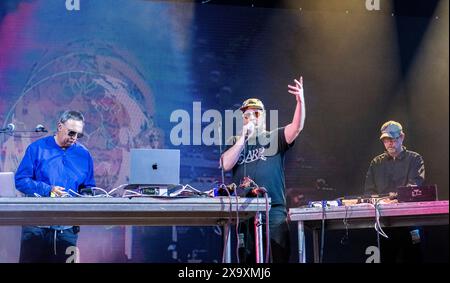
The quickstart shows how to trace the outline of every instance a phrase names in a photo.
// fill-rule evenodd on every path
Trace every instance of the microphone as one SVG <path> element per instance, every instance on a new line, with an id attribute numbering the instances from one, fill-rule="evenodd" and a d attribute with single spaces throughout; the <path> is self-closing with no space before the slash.
<path id="1" fill-rule="evenodd" d="M 16 131 L 15 130 L 15 125 L 13 123 L 9 123 L 7 126 L 6 130 L 10 132 Z"/>
<path id="2" fill-rule="evenodd" d="M 0 132 L 7 133 L 11 133 L 15 131 L 15 125 L 13 123 L 9 123 L 6 128 L 0 129 Z"/>
<path id="3" fill-rule="evenodd" d="M 35 132 L 48 132 L 48 131 L 42 124 L 38 124 L 35 128 Z"/>
<path id="4" fill-rule="evenodd" d="M 247 125 L 247 131 L 245 135 L 247 139 L 253 135 L 255 127 L 255 123 L 254 125 L 253 121 L 249 121 Z"/>

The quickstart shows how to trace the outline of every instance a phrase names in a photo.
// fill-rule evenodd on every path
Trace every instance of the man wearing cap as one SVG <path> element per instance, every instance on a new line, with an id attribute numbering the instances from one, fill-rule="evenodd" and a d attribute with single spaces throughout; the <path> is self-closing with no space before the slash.
<path id="1" fill-rule="evenodd" d="M 366 176 L 365 185 L 365 193 L 370 194 L 385 194 L 391 192 L 395 192 L 397 187 L 409 185 L 422 185 L 425 177 L 425 168 L 423 159 L 418 153 L 408 150 L 402 145 L 405 137 L 401 124 L 395 121 L 387 121 L 381 128 L 381 134 L 380 139 L 384 145 L 386 151 L 372 160 Z"/>
<path id="2" fill-rule="evenodd" d="M 271 207 L 269 215 L 270 239 L 272 262 L 288 262 L 290 254 L 290 247 L 286 203 L 284 168 L 284 157 L 287 150 L 293 146 L 294 142 L 304 125 L 305 115 L 305 108 L 302 77 L 294 80 L 295 85 L 288 85 L 288 92 L 294 95 L 296 99 L 296 106 L 291 123 L 284 127 L 275 129 L 269 132 L 265 128 L 265 109 L 261 100 L 254 98 L 246 99 L 240 108 L 243 113 L 243 126 L 241 136 L 232 137 L 227 144 L 231 146 L 221 155 L 221 166 L 226 171 L 232 170 L 234 183 L 238 184 L 242 187 L 248 181 L 247 176 L 254 182 L 251 186 L 264 187 L 271 199 Z M 248 262 L 254 262 L 255 258 L 253 239 L 253 222 L 248 222 L 246 226 L 244 222 L 241 231 L 244 235 L 245 249 L 240 252 L 241 261 Z"/>
<path id="3" fill-rule="evenodd" d="M 405 135 L 401 124 L 395 121 L 388 121 L 382 125 L 380 139 L 384 145 L 386 151 L 372 160 L 366 176 L 364 190 L 365 194 L 387 194 L 391 192 L 397 192 L 396 188 L 400 186 L 418 185 L 419 186 L 424 183 L 425 175 L 425 168 L 423 158 L 417 153 L 406 149 L 403 145 Z M 385 228 L 384 231 L 389 238 L 381 237 L 381 262 L 420 262 L 422 257 L 420 242 L 421 229 L 417 227 L 399 227 L 397 228 Z"/>

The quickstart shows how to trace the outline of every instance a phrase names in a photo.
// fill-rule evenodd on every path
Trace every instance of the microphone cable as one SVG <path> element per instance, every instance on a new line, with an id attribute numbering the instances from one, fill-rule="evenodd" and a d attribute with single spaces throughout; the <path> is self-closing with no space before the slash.
<path id="1" fill-rule="evenodd" d="M 231 195 L 228 189 L 225 184 L 221 184 L 219 187 L 219 188 L 223 187 L 223 190 L 227 193 L 229 202 L 229 216 L 226 224 L 224 227 L 224 245 L 222 255 L 222 263 L 225 263 L 226 258 L 225 257 L 226 251 L 228 247 L 228 242 L 229 232 L 232 215 L 232 202 Z"/>
<path id="2" fill-rule="evenodd" d="M 219 150 L 220 162 L 221 174 L 221 178 L 222 184 L 225 184 L 225 175 L 223 165 L 223 159 L 222 152 L 223 154 L 222 139 L 222 125 L 219 121 Z"/>
<path id="3" fill-rule="evenodd" d="M 265 258 L 264 262 L 269 264 L 271 251 L 270 234 L 270 228 L 269 221 L 270 223 L 269 214 L 269 206 L 268 193 L 266 189 L 262 187 L 259 187 L 252 179 L 251 182 L 255 185 L 256 185 L 257 189 L 254 189 L 254 193 L 256 196 L 257 202 L 257 206 L 259 206 L 259 199 L 258 194 L 261 193 L 264 195 L 265 201 L 265 231 L 266 249 Z M 259 213 L 259 211 L 256 212 Z M 260 225 L 262 225 L 261 222 Z M 256 225 L 255 228 L 257 228 Z"/>
<path id="4" fill-rule="evenodd" d="M 266 212 L 265 210 L 266 220 L 266 258 L 265 262 L 268 263 L 270 262 L 271 247 L 270 238 L 269 213 L 269 204 L 268 195 L 267 191 L 264 192 L 265 200 L 265 204 Z"/>
<path id="5" fill-rule="evenodd" d="M 239 200 L 237 192 L 237 187 L 235 190 L 236 209 L 236 221 L 235 230 L 237 242 L 236 249 L 236 253 L 237 263 L 240 263 L 239 254 L 240 241 L 239 234 Z M 245 246 L 245 240 L 244 242 L 244 248 Z"/>
<path id="6" fill-rule="evenodd" d="M 269 263 L 270 261 L 271 247 L 270 240 L 269 211 L 269 204 L 267 191 L 265 189 L 261 190 L 259 190 L 263 188 L 259 188 L 255 190 L 259 191 L 256 193 L 259 194 L 259 192 L 262 192 L 265 198 L 265 242 L 266 251 L 265 256 L 263 260 L 265 263 Z M 264 225 L 263 223 L 256 223 L 255 221 L 255 232 L 259 225 Z M 257 201 L 257 205 L 259 208 L 259 198 L 257 194 L 256 196 Z M 255 234 L 255 239 L 256 237 L 256 232 Z M 259 210 L 256 212 L 259 213 Z"/>

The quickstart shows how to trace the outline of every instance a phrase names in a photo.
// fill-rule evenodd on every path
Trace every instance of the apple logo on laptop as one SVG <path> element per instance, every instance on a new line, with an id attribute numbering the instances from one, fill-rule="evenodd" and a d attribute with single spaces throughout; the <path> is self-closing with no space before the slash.
<path id="1" fill-rule="evenodd" d="M 153 170 L 157 170 L 158 168 L 158 167 L 157 163 L 153 163 L 155 164 L 152 164 L 152 168 Z"/>

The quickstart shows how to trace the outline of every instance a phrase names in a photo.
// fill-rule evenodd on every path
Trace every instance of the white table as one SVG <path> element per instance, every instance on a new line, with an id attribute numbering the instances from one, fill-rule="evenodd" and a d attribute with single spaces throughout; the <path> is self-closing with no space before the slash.
<path id="1" fill-rule="evenodd" d="M 189 226 L 206 226 L 219 225 L 226 226 L 231 223 L 236 223 L 237 218 L 244 220 L 254 216 L 259 217 L 266 210 L 265 199 L 249 198 L 238 198 L 237 203 L 235 197 L 197 198 L 178 197 L 173 198 L 151 197 L 127 198 L 73 198 L 20 197 L 16 198 L 0 198 L 0 225 L 138 225 L 168 226 L 172 225 Z M 225 262 L 231 261 L 229 241 Z M 261 250 L 262 242 L 256 248 Z M 262 262 L 261 256 L 256 262 Z M 262 233 L 262 228 L 256 232 Z"/>
<path id="2" fill-rule="evenodd" d="M 448 200 L 444 201 L 418 202 L 401 203 L 379 204 L 380 218 L 380 223 L 382 227 L 388 227 L 438 225 L 449 225 L 449 205 Z M 346 228 L 344 218 L 347 222 L 347 228 L 349 229 L 374 227 L 376 219 L 376 212 L 374 206 L 369 204 L 357 204 L 359 205 L 347 206 L 329 207 L 325 208 L 324 218 L 326 222 L 326 229 L 342 229 Z M 319 262 L 319 232 L 323 215 L 322 207 L 314 207 L 312 208 L 293 208 L 289 210 L 289 216 L 292 221 L 297 221 L 299 250 L 299 262 L 304 263 L 306 259 L 305 227 L 312 229 L 313 233 L 313 242 L 314 262 Z"/>

